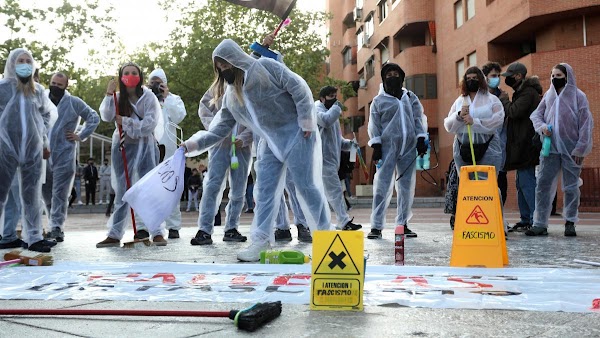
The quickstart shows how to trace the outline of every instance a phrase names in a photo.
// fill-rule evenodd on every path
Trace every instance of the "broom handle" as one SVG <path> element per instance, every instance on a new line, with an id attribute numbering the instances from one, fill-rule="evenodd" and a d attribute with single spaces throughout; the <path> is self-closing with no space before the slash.
<path id="1" fill-rule="evenodd" d="M 0 263 L 0 267 L 3 266 L 5 266 L 13 264 L 21 263 L 21 259 L 19 257 L 18 259 L 14 259 L 1 262 Z"/>
<path id="2" fill-rule="evenodd" d="M 114 310 L 92 309 L 0 309 L 0 315 L 47 315 L 51 316 L 58 315 L 82 315 L 89 316 L 93 315 L 100 316 L 158 316 L 181 317 L 229 317 L 231 311 L 196 311 L 174 310 L 137 310 L 133 309 L 129 310 Z"/>
<path id="3" fill-rule="evenodd" d="M 124 133 L 121 124 L 117 124 L 119 132 L 120 142 L 120 147 L 122 160 L 124 165 L 124 169 L 126 181 L 126 187 L 128 191 L 131 186 L 131 183 L 129 175 L 124 140 Z M 130 207 L 130 211 L 131 215 L 134 234 L 137 234 L 136 222 L 135 221 L 134 210 Z M 116 111 L 116 115 L 120 115 L 117 99 L 116 92 L 113 92 L 113 97 L 115 105 Z"/>

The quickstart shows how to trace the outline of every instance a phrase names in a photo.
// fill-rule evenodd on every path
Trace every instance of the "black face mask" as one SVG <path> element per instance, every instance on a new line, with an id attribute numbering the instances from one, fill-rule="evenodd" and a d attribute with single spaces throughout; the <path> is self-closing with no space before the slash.
<path id="1" fill-rule="evenodd" d="M 403 81 L 404 80 L 399 77 L 387 77 L 385 80 L 385 86 L 391 90 L 395 91 L 399 89 L 401 89 Z"/>
<path id="2" fill-rule="evenodd" d="M 338 100 L 335 98 L 333 99 L 326 99 L 324 103 L 324 105 L 326 109 L 330 109 L 335 103 Z"/>
<path id="3" fill-rule="evenodd" d="M 552 80 L 552 84 L 555 88 L 557 90 L 562 88 L 565 87 L 566 83 L 566 78 L 553 78 Z"/>
<path id="4" fill-rule="evenodd" d="M 479 89 L 479 82 L 480 81 L 471 79 L 472 80 L 467 80 L 466 84 L 468 92 L 477 92 Z"/>
<path id="5" fill-rule="evenodd" d="M 235 80 L 235 75 L 233 71 L 233 69 L 229 68 L 231 69 L 228 69 L 220 71 L 221 76 L 226 80 L 228 84 L 233 84 Z"/>
<path id="6" fill-rule="evenodd" d="M 505 80 L 505 84 L 510 87 L 512 88 L 517 82 L 517 80 L 513 77 L 506 77 Z"/>
<path id="7" fill-rule="evenodd" d="M 65 92 L 66 89 L 59 88 L 58 86 L 51 86 L 53 85 L 49 86 L 49 91 L 51 96 L 59 100 L 64 96 Z"/>

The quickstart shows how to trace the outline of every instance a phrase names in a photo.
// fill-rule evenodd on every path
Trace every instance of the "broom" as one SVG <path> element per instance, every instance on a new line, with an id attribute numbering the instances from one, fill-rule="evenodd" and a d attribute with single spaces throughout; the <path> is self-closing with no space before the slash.
<path id="1" fill-rule="evenodd" d="M 258 303 L 244 310 L 216 311 L 193 311 L 171 310 L 113 310 L 91 309 L 0 309 L 0 315 L 47 315 L 51 316 L 64 315 L 77 315 L 89 316 L 93 315 L 100 316 L 152 316 L 185 317 L 226 317 L 234 321 L 234 325 L 243 330 L 252 332 L 279 316 L 282 310 L 282 305 L 280 301 L 274 302 Z"/>
<path id="2" fill-rule="evenodd" d="M 9 265 L 14 264 L 21 264 L 29 266 L 46 266 L 53 265 L 53 257 L 48 255 L 42 254 L 38 254 L 31 256 L 24 254 L 18 250 L 17 250 L 6 253 L 4 256 L 5 261 L 0 263 L 0 267 Z"/>
<path id="3" fill-rule="evenodd" d="M 122 125 L 117 123 L 118 128 L 119 132 L 120 141 L 119 146 L 124 167 L 125 176 L 126 180 L 126 187 L 128 191 L 131 186 L 126 155 L 125 147 L 124 143 L 125 137 L 122 127 Z M 134 238 L 134 240 L 130 242 L 125 242 L 123 245 L 124 248 L 130 248 L 134 247 L 135 243 L 143 242 L 145 245 L 150 246 L 151 244 L 149 238 L 139 239 Z M 134 211 L 130 206 L 130 213 L 131 213 L 134 236 L 138 233 L 137 232 Z M 120 115 L 116 93 L 117 92 L 113 92 L 113 98 L 115 106 L 116 111 L 116 115 Z"/>

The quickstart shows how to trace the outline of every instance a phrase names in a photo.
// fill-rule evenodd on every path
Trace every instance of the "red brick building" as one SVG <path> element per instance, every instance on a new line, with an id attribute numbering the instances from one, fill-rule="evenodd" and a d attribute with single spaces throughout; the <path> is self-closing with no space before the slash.
<path id="1" fill-rule="evenodd" d="M 329 23 L 330 36 L 327 44 L 331 52 L 328 64 L 328 77 L 354 82 L 358 95 L 343 102 L 349 109 L 344 114 L 344 132 L 349 139 L 355 130 L 370 170 L 371 149 L 366 145 L 368 141 L 367 128 L 370 104 L 377 93 L 381 82 L 380 71 L 382 64 L 389 61 L 400 64 L 406 73 L 405 87 L 419 95 L 429 122 L 429 132 L 439 154 L 439 168 L 430 171 L 438 186 L 427 183 L 422 178 L 417 179 L 417 196 L 440 196 L 446 170 L 451 159 L 453 135 L 448 134 L 443 127 L 443 121 L 459 93 L 458 82 L 465 69 L 473 65 L 481 66 L 488 61 L 497 61 L 505 68 L 516 60 L 528 66 L 528 76 L 539 75 L 544 91 L 550 86 L 550 69 L 559 62 L 567 62 L 572 66 L 577 77 L 578 87 L 586 93 L 596 120 L 594 138 L 595 147 L 600 146 L 600 58 L 600 0 L 369 0 L 327 0 L 326 10 L 334 16 Z M 584 163 L 582 195 L 582 207 L 600 207 L 600 155 L 594 151 Z M 516 194 L 514 186 L 514 171 L 509 176 L 509 207 L 516 207 Z M 373 173 L 367 181 L 357 169 L 353 184 L 372 184 Z M 500 87 L 512 94 L 512 90 L 502 83 Z M 436 158 L 432 153 L 431 165 L 435 166 Z"/>

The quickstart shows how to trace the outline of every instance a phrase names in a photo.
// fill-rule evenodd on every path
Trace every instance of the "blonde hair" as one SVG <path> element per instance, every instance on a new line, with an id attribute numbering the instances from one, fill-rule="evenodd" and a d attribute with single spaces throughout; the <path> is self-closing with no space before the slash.
<path id="1" fill-rule="evenodd" d="M 29 81 L 26 83 L 24 83 L 17 79 L 17 90 L 23 92 L 25 96 L 31 96 L 35 94 L 36 92 L 35 82 L 32 76 Z"/>

